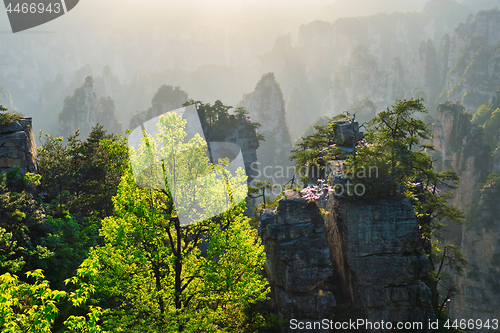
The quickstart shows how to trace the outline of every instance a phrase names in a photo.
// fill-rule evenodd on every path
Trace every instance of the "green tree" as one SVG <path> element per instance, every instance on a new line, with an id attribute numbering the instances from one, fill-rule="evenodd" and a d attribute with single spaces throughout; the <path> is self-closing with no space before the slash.
<path id="1" fill-rule="evenodd" d="M 296 170 L 301 182 L 305 185 L 309 184 L 308 183 L 310 168 L 313 167 L 317 168 L 325 166 L 326 161 L 338 159 L 341 156 L 345 155 L 345 151 L 341 148 L 334 147 L 330 147 L 334 142 L 337 125 L 350 120 L 349 115 L 347 114 L 342 114 L 331 118 L 327 121 L 327 125 L 313 125 L 314 129 L 313 133 L 299 139 L 300 143 L 296 144 L 296 148 L 292 150 L 292 155 L 290 156 L 290 160 L 296 162 Z M 324 151 L 328 149 L 326 153 Z"/>
<path id="2" fill-rule="evenodd" d="M 64 145 L 63 138 L 56 138 L 48 134 L 45 135 L 45 140 L 42 146 L 38 148 L 38 169 L 42 177 L 39 192 L 44 194 L 43 201 L 54 205 L 52 216 L 57 217 L 65 216 L 65 211 L 85 217 L 93 216 L 100 218 L 111 215 L 113 211 L 112 197 L 116 194 L 117 188 L 127 163 L 128 151 L 126 139 L 120 135 L 106 133 L 102 126 L 97 125 L 92 128 L 88 138 L 84 141 L 79 139 L 79 131 L 68 137 L 68 144 Z"/>
<path id="3" fill-rule="evenodd" d="M 103 318 L 105 327 L 115 331 L 142 332 L 202 331 L 207 332 L 244 331 L 248 321 L 245 314 L 250 305 L 265 299 L 268 291 L 264 278 L 260 273 L 265 259 L 262 247 L 254 231 L 249 228 L 248 219 L 242 216 L 243 202 L 215 217 L 211 217 L 216 208 L 230 196 L 230 202 L 238 203 L 244 199 L 246 192 L 242 195 L 243 185 L 246 179 L 241 169 L 236 176 L 223 171 L 223 165 L 212 165 L 208 160 L 206 143 L 198 135 L 184 143 L 186 121 L 172 113 L 160 117 L 159 126 L 160 132 L 156 138 L 145 136 L 137 152 L 132 148 L 131 159 L 134 170 L 127 168 L 114 199 L 115 215 L 104 219 L 100 233 L 104 238 L 104 244 L 93 249 L 86 263 L 94 263 L 98 268 L 98 274 L 89 279 L 103 297 L 100 304 L 107 309 Z M 191 217 L 197 222 L 187 225 L 181 225 L 180 215 Z M 192 209 L 195 199 L 202 211 Z M 193 180 L 200 180 L 194 187 Z"/>
<path id="4" fill-rule="evenodd" d="M 32 194 L 25 191 L 18 192 L 12 191 L 9 185 L 15 180 L 20 178 L 19 170 L 14 170 L 10 172 L 0 174 L 0 230 L 3 235 L 3 240 L 0 246 L 5 261 L 0 262 L 0 274 L 7 272 L 15 273 L 22 270 L 26 265 L 30 268 L 36 265 L 38 260 L 47 258 L 53 254 L 45 247 L 41 246 L 39 241 L 47 232 L 47 227 L 43 222 L 43 207 L 33 198 Z"/>
<path id="5" fill-rule="evenodd" d="M 427 151 L 435 149 L 432 145 L 426 143 L 431 137 L 430 126 L 415 115 L 428 113 L 420 99 L 398 101 L 395 105 L 380 113 L 369 122 L 368 130 L 363 139 L 358 142 L 354 150 L 343 163 L 343 172 L 353 184 L 364 184 L 366 191 L 362 200 L 378 199 L 389 196 L 407 197 L 412 203 L 420 226 L 422 249 L 430 259 L 432 271 L 425 280 L 433 293 L 433 306 L 437 316 L 444 316 L 443 303 L 456 292 L 446 268 L 453 270 L 461 274 L 467 262 L 457 246 L 439 243 L 439 234 L 446 221 L 463 222 L 462 211 L 448 203 L 453 194 L 449 191 L 458 185 L 459 177 L 452 171 L 437 173 L 433 167 L 433 162 Z M 296 149 L 293 158 L 300 164 L 326 163 L 320 159 L 334 159 L 336 155 L 323 157 L 319 153 L 328 147 L 335 132 L 327 132 L 328 127 L 316 127 L 316 132 L 303 139 L 302 149 Z M 365 172 L 355 172 L 362 170 L 369 170 L 373 168 L 377 170 L 375 177 L 367 178 Z M 448 289 L 447 295 L 439 295 L 438 285 Z"/>
<path id="6" fill-rule="evenodd" d="M 189 100 L 182 105 L 185 106 L 195 104 L 204 130 L 205 138 L 208 142 L 215 141 L 223 141 L 226 139 L 227 133 L 234 129 L 241 120 L 246 120 L 245 125 L 252 130 L 256 131 L 261 125 L 260 123 L 251 121 L 248 111 L 244 107 L 239 107 L 234 110 L 234 114 L 230 114 L 229 112 L 233 107 L 225 104 L 218 99 L 213 105 L 209 103 L 204 103 L 200 101 Z M 264 141 L 264 136 L 260 133 L 256 133 L 258 141 Z"/>
<path id="7" fill-rule="evenodd" d="M 4 112 L 9 110 L 5 108 L 4 109 L 3 105 L 0 105 L 0 126 L 2 125 L 6 125 L 10 123 L 15 120 L 20 118 L 20 116 L 14 113 L 13 113 Z"/>
<path id="8" fill-rule="evenodd" d="M 422 143 L 423 140 L 428 140 L 431 136 L 431 132 L 428 125 L 424 121 L 414 118 L 414 113 L 427 113 L 421 99 L 411 100 L 397 101 L 397 104 L 386 110 L 379 113 L 371 122 L 369 131 L 366 136 L 366 140 L 373 144 L 379 155 L 380 161 L 385 161 L 384 169 L 392 176 L 397 183 L 404 184 L 418 175 L 418 173 L 429 168 L 422 165 L 428 163 L 428 158 L 422 150 L 415 150 L 415 148 L 425 149 L 431 147 Z"/>
<path id="9" fill-rule="evenodd" d="M 44 207 L 32 194 L 25 191 L 19 192 L 14 191 L 9 187 L 10 179 L 21 177 L 16 170 L 8 173 L 0 174 L 0 274 L 7 272 L 13 273 L 20 272 L 25 272 L 37 269 L 46 269 L 47 277 L 56 288 L 60 289 L 64 288 L 64 279 L 74 275 L 78 267 L 87 256 L 89 248 L 97 243 L 97 221 L 93 219 L 82 219 L 69 215 L 59 218 L 52 218 L 51 213 L 51 207 Z M 38 184 L 41 176 L 27 174 L 22 181 L 25 185 L 29 182 Z"/>
<path id="10" fill-rule="evenodd" d="M 422 236 L 422 248 L 430 258 L 432 271 L 426 282 L 433 293 L 433 306 L 437 315 L 441 316 L 443 309 L 443 303 L 439 304 L 438 284 L 448 289 L 448 295 L 441 295 L 441 299 L 446 300 L 454 295 L 456 290 L 451 282 L 451 278 L 443 268 L 447 267 L 461 274 L 467 262 L 463 254 L 458 247 L 448 244 L 440 244 L 439 239 L 440 230 L 445 226 L 445 221 L 462 223 L 464 217 L 462 211 L 449 203 L 453 193 L 448 190 L 455 188 L 460 180 L 454 171 L 449 171 L 438 173 L 433 169 L 432 158 L 425 152 L 435 149 L 431 144 L 422 143 L 431 138 L 431 133 L 428 124 L 421 120 L 415 118 L 414 114 L 427 112 L 420 100 L 397 101 L 391 109 L 381 112 L 371 121 L 369 129 L 362 144 L 358 145 L 356 153 L 346 162 L 345 167 L 350 168 L 376 166 L 379 170 L 378 175 L 383 179 L 353 179 L 368 185 L 370 190 L 374 196 L 403 194 L 411 200 L 419 223 Z M 379 185 L 385 182 L 389 185 L 385 188 Z"/>

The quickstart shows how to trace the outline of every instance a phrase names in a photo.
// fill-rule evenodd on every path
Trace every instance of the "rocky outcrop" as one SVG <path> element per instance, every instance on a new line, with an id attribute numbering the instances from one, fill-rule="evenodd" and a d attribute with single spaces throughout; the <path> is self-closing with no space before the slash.
<path id="1" fill-rule="evenodd" d="M 439 106 L 434 133 L 435 137 L 433 143 L 436 148 L 436 167 L 439 171 L 454 170 L 460 178 L 460 183 L 458 188 L 454 190 L 452 203 L 465 212 L 466 220 L 464 225 L 448 225 L 443 231 L 441 236 L 445 242 L 458 245 L 468 260 L 467 272 L 462 276 L 453 273 L 453 281 L 459 292 L 447 305 L 453 319 L 465 317 L 485 320 L 500 317 L 499 299 L 500 287 L 496 282 L 500 269 L 500 219 L 500 208 L 498 204 L 500 197 L 500 192 L 495 182 L 490 183 L 481 190 L 478 186 L 486 181 L 491 172 L 499 172 L 498 150 L 492 155 L 491 148 L 485 143 L 481 128 L 471 124 L 471 115 L 465 111 L 461 105 L 448 103 Z"/>
<path id="2" fill-rule="evenodd" d="M 162 85 L 158 90 L 151 101 L 152 107 L 145 111 L 137 113 L 131 118 L 129 128 L 133 129 L 147 121 L 168 112 L 182 107 L 182 106 L 188 99 L 188 94 L 179 87 L 175 87 L 164 85 Z"/>
<path id="3" fill-rule="evenodd" d="M 498 278 L 500 273 L 500 189 L 496 183 L 490 183 L 482 190 L 480 200 L 469 210 L 467 223 L 464 227 L 460 245 L 462 250 L 467 256 L 469 263 L 465 275 L 456 277 L 456 284 L 460 293 L 453 298 L 449 306 L 453 318 L 469 318 L 480 319 L 484 322 L 500 317 L 500 282 Z"/>
<path id="4" fill-rule="evenodd" d="M 300 197 L 297 192 L 287 190 L 275 209 L 267 209 L 262 213 L 259 233 L 265 246 L 266 258 L 265 269 L 273 287 L 277 309 L 286 320 L 286 324 L 282 328 L 282 332 L 288 332 L 288 320 L 293 318 L 297 319 L 312 320 L 326 318 L 333 313 L 336 301 L 332 292 L 333 274 L 331 267 L 330 255 L 327 243 L 324 222 L 319 210 L 315 203 L 309 203 Z"/>
<path id="5" fill-rule="evenodd" d="M 234 120 L 233 125 L 224 132 L 224 137 L 220 140 L 223 142 L 229 142 L 234 143 L 240 147 L 242 154 L 245 167 L 245 171 L 248 178 L 247 182 L 250 182 L 258 176 L 256 169 L 251 166 L 258 161 L 257 152 L 260 144 L 255 129 L 244 119 L 240 119 L 238 120 Z"/>
<path id="6" fill-rule="evenodd" d="M 299 47 L 304 49 L 307 59 L 325 59 L 326 61 L 316 67 L 308 64 L 306 68 L 314 68 L 314 75 L 319 75 L 349 61 L 353 51 L 361 45 L 369 50 L 379 68 L 388 68 L 393 57 L 400 57 L 402 63 L 407 65 L 420 41 L 435 40 L 440 41 L 444 35 L 466 19 L 471 10 L 453 1 L 441 0 L 432 0 L 427 2 L 422 11 L 416 11 L 385 13 L 361 17 L 351 17 L 339 19 L 332 23 L 328 22 L 315 21 L 301 27 L 299 31 Z M 319 53 L 324 53 L 327 57 L 323 58 Z"/>
<path id="7" fill-rule="evenodd" d="M 17 120 L 16 120 L 7 125 L 0 125 L 0 173 L 10 171 L 19 168 L 22 175 L 29 173 L 37 173 L 37 166 L 36 162 L 37 154 L 35 139 L 32 128 L 32 118 L 22 118 Z"/>
<path id="8" fill-rule="evenodd" d="M 472 116 L 459 104 L 446 103 L 438 106 L 437 111 L 437 117 L 435 123 L 433 144 L 435 147 L 435 166 L 438 171 L 454 170 L 460 178 L 460 185 L 454 192 L 454 196 L 453 203 L 458 207 L 464 209 L 471 200 L 477 189 L 477 184 L 486 180 L 486 178 L 491 171 L 490 166 L 491 149 L 484 143 L 484 139 L 480 128 L 471 124 Z"/>
<path id="9" fill-rule="evenodd" d="M 418 223 L 411 204 L 407 199 L 383 200 L 373 205 L 360 200 L 355 202 L 333 197 L 329 198 L 326 216 L 322 216 L 315 202 L 307 202 L 295 192 L 288 190 L 280 201 L 277 208 L 265 210 L 262 215 L 259 231 L 264 244 L 267 258 L 265 266 L 267 274 L 272 284 L 277 308 L 287 323 L 292 318 L 311 321 L 331 316 L 340 304 L 351 304 L 362 312 L 364 318 L 373 321 L 418 321 L 426 323 L 434 317 L 431 302 L 431 291 L 423 281 L 430 268 L 428 257 L 423 253 Z M 286 324 L 281 330 L 288 333 Z"/>
<path id="10" fill-rule="evenodd" d="M 84 85 L 76 89 L 73 95 L 65 98 L 63 109 L 59 115 L 59 119 L 60 133 L 66 137 L 73 134 L 79 129 L 81 137 L 86 138 L 90 132 L 92 127 L 98 124 L 104 126 L 104 129 L 112 133 L 121 133 L 123 129 L 120 121 L 116 113 L 114 101 L 109 97 L 104 97 L 98 98 L 98 94 L 94 87 L 94 81 L 92 77 L 88 76 L 85 80 Z"/>
<path id="11" fill-rule="evenodd" d="M 438 86 L 439 80 L 438 75 L 439 73 L 438 68 L 437 53 L 432 41 L 430 39 L 425 42 L 421 42 L 410 61 L 406 67 L 405 76 L 405 80 L 407 95 L 411 97 L 422 98 L 428 101 L 434 101 L 439 93 Z"/>
<path id="12" fill-rule="evenodd" d="M 238 107 L 244 107 L 249 113 L 252 121 L 260 123 L 262 126 L 258 129 L 259 133 L 263 134 L 266 141 L 262 142 L 257 152 L 259 167 L 261 171 L 267 166 L 274 167 L 278 166 L 286 168 L 290 163 L 288 158 L 291 148 L 291 141 L 286 121 L 285 106 L 282 93 L 273 73 L 266 73 L 256 85 L 254 92 L 244 95 L 243 99 L 238 105 Z M 280 179 L 273 174 L 271 183 L 284 183 L 290 179 Z"/>
<path id="13" fill-rule="evenodd" d="M 326 219 L 327 238 L 336 281 L 339 285 L 343 299 L 352 302 L 358 307 L 373 321 L 419 321 L 427 323 L 428 319 L 434 318 L 431 302 L 431 289 L 422 281 L 430 268 L 429 261 L 422 249 L 419 228 L 411 203 L 406 199 L 382 200 L 374 205 L 363 202 L 350 202 L 331 196 L 328 207 L 329 214 Z"/>

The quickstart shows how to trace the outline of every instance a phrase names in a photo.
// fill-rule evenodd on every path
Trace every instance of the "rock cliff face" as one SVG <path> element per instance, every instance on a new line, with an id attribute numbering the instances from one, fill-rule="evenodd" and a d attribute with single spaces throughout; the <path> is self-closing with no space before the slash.
<path id="1" fill-rule="evenodd" d="M 278 311 L 287 319 L 287 324 L 282 327 L 282 331 L 287 332 L 288 320 L 292 318 L 313 320 L 330 317 L 337 302 L 332 292 L 333 275 L 327 242 L 324 221 L 317 206 L 302 199 L 298 193 L 288 190 L 280 201 L 278 208 L 265 210 L 261 217 L 260 234 L 264 244 L 267 258 L 265 268 L 274 290 Z"/>
<path id="2" fill-rule="evenodd" d="M 465 107 L 474 112 L 482 104 L 486 103 L 495 96 L 495 92 L 500 76 L 500 50 L 497 45 L 500 40 L 499 25 L 500 27 L 500 12 L 496 9 L 479 12 L 474 18 L 470 18 L 466 23 L 461 24 L 456 28 L 451 41 L 449 56 L 447 60 L 449 73 L 445 87 L 441 95 L 440 100 L 460 101 Z"/>
<path id="3" fill-rule="evenodd" d="M 248 182 L 250 182 L 258 176 L 256 169 L 252 167 L 253 163 L 258 162 L 257 153 L 260 144 L 258 140 L 256 131 L 249 124 L 246 120 L 242 119 L 236 121 L 235 125 L 228 129 L 224 134 L 223 142 L 231 142 L 236 144 L 240 147 L 245 165 L 245 171 L 248 178 Z"/>
<path id="4" fill-rule="evenodd" d="M 469 110 L 475 112 L 479 106 L 487 102 L 495 96 L 497 86 L 500 79 L 500 49 L 497 44 L 500 39 L 498 28 L 500 24 L 500 12 L 496 9 L 486 11 L 482 11 L 470 17 L 455 29 L 450 38 L 449 34 L 431 33 L 419 45 L 417 41 L 409 42 L 419 34 L 404 36 L 399 43 L 394 40 L 394 36 L 383 39 L 377 38 L 375 30 L 366 32 L 370 40 L 362 41 L 357 37 L 350 38 L 346 37 L 338 54 L 331 58 L 343 59 L 337 63 L 328 62 L 330 69 L 325 68 L 314 70 L 318 72 L 331 70 L 330 85 L 328 100 L 327 114 L 337 114 L 365 98 L 369 98 L 382 108 L 392 104 L 395 98 L 424 98 L 428 109 L 433 110 L 440 103 L 447 101 L 460 102 Z M 306 44 L 314 51 L 317 43 L 324 42 L 323 51 L 328 49 L 327 45 L 340 41 L 333 32 L 340 22 L 336 22 L 329 28 L 316 29 L 320 24 L 311 25 L 304 29 L 304 34 L 310 38 Z M 387 38 L 403 49 L 389 53 L 393 58 L 389 60 L 381 51 L 392 45 Z M 350 22 L 355 28 L 362 22 Z M 310 80 L 320 80 L 318 75 Z M 406 22 L 399 22 L 402 28 Z M 439 45 L 437 51 L 434 45 Z M 326 32 L 330 33 L 326 39 Z M 407 44 L 402 44 L 403 39 Z"/>
<path id="5" fill-rule="evenodd" d="M 454 192 L 452 203 L 463 210 L 466 216 L 466 222 L 463 226 L 453 225 L 448 225 L 442 235 L 446 241 L 459 246 L 469 261 L 467 272 L 462 276 L 454 276 L 454 281 L 460 293 L 453 298 L 449 304 L 450 315 L 454 318 L 468 317 L 485 320 L 500 317 L 500 287 L 497 283 L 500 270 L 500 210 L 498 204 L 500 197 L 500 191 L 494 182 L 480 191 L 479 184 L 484 183 L 491 172 L 498 172 L 496 153 L 491 158 L 491 149 L 486 145 L 480 128 L 471 124 L 471 115 L 465 112 L 461 105 L 447 104 L 439 107 L 435 130 L 435 137 L 433 143 L 436 148 L 436 168 L 443 170 L 453 169 L 460 178 L 460 185 Z"/>
<path id="6" fill-rule="evenodd" d="M 419 228 L 411 203 L 406 199 L 388 201 L 375 204 L 351 203 L 332 197 L 329 202 L 326 224 L 328 243 L 336 279 L 344 298 L 352 302 L 364 312 L 371 321 L 417 321 L 426 322 L 434 317 L 431 302 L 431 291 L 422 280 L 429 269 L 428 259 L 422 250 Z"/>
<path id="7" fill-rule="evenodd" d="M 378 66 L 375 59 L 366 47 L 360 47 L 352 52 L 351 59 L 346 66 L 332 72 L 330 84 L 328 112 L 327 113 L 331 115 L 338 114 L 363 100 L 368 97 L 375 103 L 379 105 L 390 105 L 396 98 L 400 99 L 404 97 L 404 88 L 403 69 L 399 58 L 392 59 L 390 70 L 379 71 Z"/>
<path id="8" fill-rule="evenodd" d="M 21 118 L 7 125 L 0 125 L 0 173 L 13 170 L 19 167 L 22 174 L 37 172 L 37 166 L 36 162 L 37 154 L 35 139 L 32 128 L 32 118 Z"/>
<path id="9" fill-rule="evenodd" d="M 500 189 L 496 184 L 490 184 L 482 191 L 480 200 L 468 214 L 467 224 L 463 227 L 462 238 L 460 243 L 462 251 L 466 253 L 469 265 L 464 276 L 457 277 L 456 283 L 460 293 L 451 301 L 450 310 L 453 318 L 462 318 L 469 317 L 485 321 L 500 317 L 500 282 L 498 278 L 500 274 Z"/>
<path id="10" fill-rule="evenodd" d="M 257 84 L 254 92 L 244 95 L 243 99 L 238 105 L 238 107 L 244 107 L 249 113 L 252 121 L 258 122 L 262 125 L 257 131 L 263 134 L 265 139 L 261 144 L 257 152 L 258 161 L 260 164 L 259 168 L 262 172 L 264 167 L 269 166 L 274 167 L 278 166 L 285 167 L 290 164 L 288 158 L 291 148 L 291 141 L 286 121 L 285 106 L 282 93 L 273 73 L 266 73 Z M 279 179 L 273 174 L 271 183 L 280 183 L 288 181 L 290 179 Z"/>
<path id="11" fill-rule="evenodd" d="M 311 70 L 313 75 L 321 75 L 321 73 L 328 72 L 342 64 L 349 62 L 352 52 L 360 46 L 366 47 L 374 58 L 379 69 L 390 67 L 391 60 L 395 57 L 399 57 L 404 66 L 410 61 L 420 42 L 429 40 L 440 41 L 446 33 L 450 33 L 459 23 L 464 21 L 473 10 L 464 7 L 454 1 L 440 0 L 432 0 L 427 2 L 423 10 L 419 11 L 384 13 L 361 17 L 341 18 L 332 23 L 317 21 L 302 26 L 299 31 L 299 41 L 298 46 L 303 49 L 306 54 L 306 60 L 322 59 L 320 53 L 326 54 L 326 60 L 321 64 L 316 64 L 309 61 L 306 68 Z"/>
<path id="12" fill-rule="evenodd" d="M 422 279 L 429 269 L 428 259 L 421 249 L 419 227 L 412 207 L 408 199 L 385 201 L 374 205 L 361 202 L 353 203 L 332 196 L 327 204 L 329 214 L 323 217 L 315 203 L 308 203 L 295 192 L 286 191 L 277 208 L 265 211 L 261 217 L 260 232 L 267 256 L 266 271 L 274 287 L 277 308 L 285 319 L 311 320 L 331 317 L 339 304 L 351 304 L 362 311 L 364 318 L 373 321 L 427 321 L 434 318 L 431 303 L 431 292 Z M 287 332 L 286 324 L 281 330 Z"/>
<path id="13" fill-rule="evenodd" d="M 297 86 L 292 89 L 288 101 L 286 105 L 286 120 L 290 131 L 291 141 L 293 142 L 299 138 L 303 134 L 304 130 L 304 123 L 309 123 L 311 120 L 307 118 L 307 113 L 308 108 L 301 94 L 300 90 Z"/>
<path id="14" fill-rule="evenodd" d="M 430 39 L 425 42 L 421 42 L 410 61 L 406 67 L 405 80 L 407 95 L 414 97 L 422 97 L 426 100 L 433 101 L 436 99 L 438 92 L 438 68 L 437 53 L 432 41 Z"/>
<path id="15" fill-rule="evenodd" d="M 491 171 L 490 162 L 491 149 L 484 142 L 484 138 L 479 128 L 471 124 L 472 115 L 466 113 L 462 106 L 458 104 L 440 104 L 437 110 L 437 118 L 435 124 L 433 144 L 435 147 L 436 169 L 442 171 L 453 169 L 460 178 L 460 186 L 454 192 L 454 196 L 453 203 L 463 209 L 472 199 L 478 183 L 485 181 Z"/>

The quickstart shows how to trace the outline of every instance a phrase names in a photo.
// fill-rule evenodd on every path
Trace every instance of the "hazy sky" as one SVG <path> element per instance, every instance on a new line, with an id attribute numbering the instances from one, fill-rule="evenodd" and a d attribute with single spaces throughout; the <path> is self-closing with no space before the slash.
<path id="1" fill-rule="evenodd" d="M 311 15 L 317 12 L 322 5 L 334 2 L 330 0 L 310 0 L 306 1 L 268 0 L 187 0 L 180 1 L 171 0 L 81 0 L 76 8 L 63 17 L 33 29 L 39 31 L 63 31 L 67 29 L 72 30 L 76 23 L 82 23 L 92 27 L 112 29 L 127 26 L 148 26 L 160 25 L 165 26 L 193 20 L 204 23 L 216 20 L 236 21 L 249 18 L 258 18 L 259 15 L 266 16 L 270 14 L 280 16 Z M 5 30 L 9 29 L 7 14 L 3 8 L 0 12 L 0 29 Z"/>

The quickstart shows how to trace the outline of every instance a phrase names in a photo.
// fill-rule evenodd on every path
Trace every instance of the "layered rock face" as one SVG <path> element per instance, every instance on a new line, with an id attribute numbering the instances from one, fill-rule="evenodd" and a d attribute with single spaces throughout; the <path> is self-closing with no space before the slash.
<path id="1" fill-rule="evenodd" d="M 287 160 L 291 149 L 291 141 L 286 122 L 285 113 L 285 105 L 280 87 L 275 78 L 274 73 L 266 73 L 257 84 L 254 92 L 244 95 L 243 99 L 238 105 L 238 107 L 244 107 L 250 114 L 252 121 L 259 122 L 262 126 L 257 130 L 264 135 L 265 141 L 261 143 L 257 153 L 260 171 L 266 166 L 277 167 L 275 166 L 285 167 L 291 163 Z M 271 178 L 273 183 L 284 183 L 290 179 L 279 179 L 273 174 Z"/>
<path id="2" fill-rule="evenodd" d="M 301 27 L 299 31 L 299 47 L 304 48 L 308 59 L 314 59 L 320 57 L 319 53 L 326 53 L 330 56 L 326 63 L 322 64 L 308 63 L 306 67 L 318 75 L 348 61 L 353 51 L 360 46 L 366 47 L 374 57 L 376 64 L 382 68 L 389 66 L 391 59 L 399 56 L 404 64 L 408 63 L 412 56 L 418 43 L 422 41 L 440 39 L 451 29 L 455 27 L 468 16 L 467 10 L 454 8 L 459 5 L 451 1 L 433 0 L 428 2 L 423 10 L 419 12 L 408 12 L 380 13 L 372 16 L 341 18 L 332 23 L 328 22 L 315 21 Z M 449 15 L 447 11 L 455 10 L 454 15 Z"/>
<path id="3" fill-rule="evenodd" d="M 484 322 L 500 317 L 500 312 L 500 217 L 500 184 L 493 184 L 482 191 L 479 203 L 468 213 L 469 219 L 466 225 L 462 227 L 461 249 L 467 256 L 469 263 L 465 275 L 456 277 L 456 283 L 460 293 L 451 300 L 450 309 L 453 318 L 469 318 L 480 319 Z M 483 333 L 489 330 L 478 330 Z"/>
<path id="4" fill-rule="evenodd" d="M 437 118 L 435 123 L 433 144 L 436 150 L 435 156 L 436 160 L 435 168 L 439 171 L 443 171 L 452 169 L 457 173 L 460 178 L 460 186 L 454 192 L 454 196 L 453 203 L 463 210 L 472 198 L 478 183 L 485 180 L 488 175 L 491 171 L 490 166 L 490 156 L 491 152 L 488 146 L 484 142 L 483 135 L 478 127 L 472 126 L 471 121 L 472 116 L 468 113 L 458 104 L 441 104 L 437 110 Z"/>
<path id="5" fill-rule="evenodd" d="M 362 311 L 364 319 L 375 321 L 419 321 L 425 323 L 434 318 L 431 302 L 431 291 L 422 280 L 429 270 L 429 262 L 422 249 L 418 224 L 411 203 L 406 199 L 380 202 L 376 204 L 368 204 L 361 201 L 355 203 L 331 197 L 326 208 L 330 213 L 323 217 L 315 203 L 308 203 L 295 192 L 287 190 L 276 209 L 264 211 L 261 217 L 260 235 L 264 244 L 267 257 L 266 271 L 274 288 L 277 307 L 287 323 L 289 319 L 312 320 L 332 317 L 339 304 L 352 304 Z M 281 331 L 289 332 L 285 324 Z"/>
<path id="6" fill-rule="evenodd" d="M 430 268 L 428 259 L 422 250 L 419 229 L 412 205 L 407 199 L 384 201 L 374 204 L 368 204 L 361 202 L 351 203 L 332 197 L 327 208 L 330 212 L 326 219 L 327 238 L 334 270 L 336 283 L 338 283 L 344 299 L 354 303 L 358 307 L 373 321 L 417 321 L 426 323 L 434 317 L 431 302 L 431 290 L 422 280 Z"/>
<path id="7" fill-rule="evenodd" d="M 483 134 L 479 128 L 471 124 L 471 116 L 458 104 L 441 105 L 438 109 L 438 117 L 436 122 L 434 143 L 436 150 L 437 170 L 454 170 L 460 178 L 460 185 L 454 192 L 452 203 L 463 210 L 466 216 L 466 221 L 464 225 L 448 225 L 442 234 L 445 241 L 459 246 L 468 259 L 468 266 L 464 276 L 454 275 L 454 281 L 460 293 L 453 297 L 448 305 L 452 318 L 472 318 L 486 320 L 500 317 L 499 301 L 500 291 L 500 286 L 497 281 L 500 273 L 500 208 L 498 204 L 500 197 L 500 192 L 496 184 L 491 184 L 480 192 L 478 185 L 485 182 L 491 172 L 498 172 L 498 154 L 494 154 L 491 159 L 491 150 L 484 142 Z"/>
<path id="8" fill-rule="evenodd" d="M 331 267 L 330 255 L 327 243 L 324 222 L 319 210 L 315 203 L 309 203 L 301 198 L 297 192 L 287 190 L 278 207 L 272 210 L 267 208 L 262 215 L 259 232 L 264 245 L 267 257 L 265 267 L 268 276 L 273 286 L 278 310 L 285 318 L 287 322 L 282 328 L 282 332 L 288 332 L 288 320 L 292 318 L 313 320 L 331 317 L 337 302 L 332 292 L 333 274 Z"/>
<path id="9" fill-rule="evenodd" d="M 35 139 L 32 128 L 32 118 L 21 118 L 7 125 L 0 125 L 0 173 L 7 172 L 19 168 L 22 175 L 29 173 L 37 173 L 37 166 L 36 162 L 37 154 Z"/>

